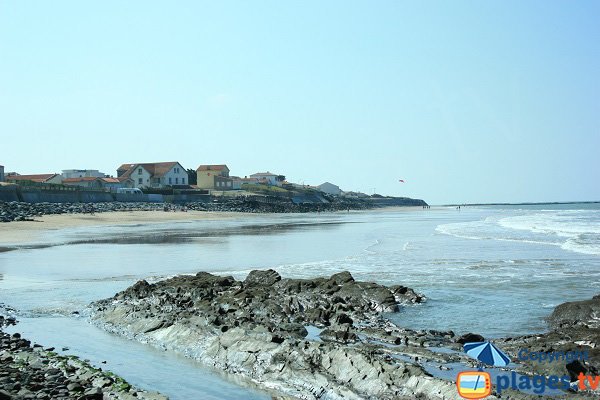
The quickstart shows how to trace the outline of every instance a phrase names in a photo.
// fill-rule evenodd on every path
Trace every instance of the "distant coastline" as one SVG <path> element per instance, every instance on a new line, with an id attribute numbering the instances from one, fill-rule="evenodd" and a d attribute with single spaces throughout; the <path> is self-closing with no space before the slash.
<path id="1" fill-rule="evenodd" d="M 469 206 L 525 206 L 548 205 L 561 205 L 584 204 L 600 204 L 600 201 L 567 201 L 563 202 L 530 202 L 508 203 L 466 203 L 446 204 L 440 205 L 446 207 Z"/>

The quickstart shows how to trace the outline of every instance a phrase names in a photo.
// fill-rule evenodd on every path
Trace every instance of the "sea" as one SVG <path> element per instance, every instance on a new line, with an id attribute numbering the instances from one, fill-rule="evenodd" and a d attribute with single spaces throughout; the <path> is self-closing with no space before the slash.
<path id="1" fill-rule="evenodd" d="M 491 338 L 548 331 L 546 320 L 556 305 L 564 302 L 587 299 L 600 293 L 600 204 L 596 203 L 565 204 L 443 207 L 300 214 L 242 214 L 238 217 L 221 221 L 207 220 L 71 228 L 50 232 L 36 242 L 22 243 L 12 250 L 0 253 L 0 302 L 16 309 L 19 323 L 14 330 L 33 340 L 67 354 L 77 354 L 96 365 L 121 375 L 132 384 L 169 395 L 171 399 L 269 399 L 269 395 L 257 389 L 241 386 L 229 377 L 199 366 L 194 361 L 104 332 L 77 314 L 94 300 L 110 297 L 141 279 L 155 281 L 169 276 L 207 271 L 242 279 L 253 269 L 274 268 L 284 277 L 308 278 L 328 275 L 347 270 L 358 280 L 409 286 L 427 297 L 426 303 L 407 307 L 387 316 L 400 326 L 416 329 L 452 330 L 457 334 L 472 332 Z"/>

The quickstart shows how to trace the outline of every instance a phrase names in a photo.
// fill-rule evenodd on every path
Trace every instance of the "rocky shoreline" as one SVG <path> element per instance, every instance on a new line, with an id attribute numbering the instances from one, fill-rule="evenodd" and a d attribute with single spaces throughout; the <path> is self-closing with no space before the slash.
<path id="1" fill-rule="evenodd" d="M 25 221 L 32 221 L 37 217 L 56 214 L 87 214 L 120 211 L 175 211 L 188 210 L 222 212 L 263 213 L 291 213 L 322 212 L 370 209 L 380 207 L 376 204 L 363 199 L 340 199 L 327 203 L 319 203 L 295 204 L 289 201 L 276 198 L 265 198 L 269 201 L 257 201 L 255 197 L 250 199 L 238 198 L 216 198 L 211 202 L 193 202 L 180 204 L 166 203 L 123 202 L 83 203 L 50 203 L 0 202 L 0 222 Z"/>
<path id="2" fill-rule="evenodd" d="M 236 377 L 236 382 L 263 389 L 278 399 L 437 399 L 441 400 L 460 399 L 454 381 L 458 372 L 477 369 L 480 365 L 462 351 L 462 343 L 486 340 L 473 332 L 459 337 L 452 331 L 414 330 L 403 328 L 391 322 L 385 315 L 426 301 L 426 297 L 402 285 L 389 286 L 357 281 L 347 272 L 310 279 L 283 279 L 275 270 L 254 270 L 243 280 L 201 272 L 194 275 L 183 275 L 152 283 L 142 280 L 111 298 L 93 302 L 84 312 L 92 323 L 106 330 L 165 350 L 177 352 L 194 359 L 204 366 Z M 495 339 L 494 343 L 512 358 L 509 368 L 488 368 L 491 373 L 527 375 L 568 376 L 576 389 L 579 373 L 597 376 L 600 363 L 600 350 L 597 346 L 600 338 L 600 295 L 589 300 L 562 304 L 549 317 L 549 333 Z M 2 332 L 0 355 L 0 389 L 13 394 L 42 387 L 42 398 L 99 398 L 101 389 L 105 399 L 164 399 L 160 395 L 139 391 L 123 381 L 74 357 L 60 356 L 52 351 L 30 343 L 16 335 L 11 336 Z M 586 360 L 544 362 L 518 359 L 522 349 L 541 354 L 556 352 L 586 352 Z M 495 387 L 489 399 L 540 399 L 539 395 L 507 389 L 498 394 Z M 566 399 L 597 399 L 598 391 L 569 391 L 541 398 Z M 0 318 L 1 324 L 14 323 L 14 319 Z M 23 376 L 37 376 L 34 380 L 23 383 Z M 28 387 L 31 381 L 39 386 Z"/>
<path id="3" fill-rule="evenodd" d="M 95 367 L 75 356 L 69 355 L 58 355 L 54 348 L 47 348 L 37 344 L 33 344 L 18 333 L 10 334 L 3 331 L 6 326 L 15 325 L 18 321 L 10 315 L 12 310 L 6 307 L 0 307 L 0 311 L 6 315 L 0 315 L 0 399 L 16 400 L 35 399 L 59 400 L 64 399 L 93 400 L 168 400 L 166 396 L 136 388 L 131 385 L 122 378 L 111 373 Z"/>
<path id="4" fill-rule="evenodd" d="M 403 286 L 386 287 L 374 283 L 356 282 L 347 271 L 327 278 L 303 279 L 283 279 L 273 270 L 251 272 L 243 282 L 202 272 L 192 276 L 180 276 L 153 284 L 142 281 L 109 299 L 93 303 L 90 309 L 91 320 L 105 329 L 164 349 L 177 351 L 199 361 L 204 365 L 236 375 L 286 398 L 317 399 L 343 399 L 375 398 L 379 399 L 452 398 L 456 395 L 453 384 L 429 376 L 422 368 L 400 359 L 394 359 L 384 346 L 371 345 L 368 341 L 383 341 L 392 345 L 404 342 L 417 342 L 403 331 L 380 317 L 383 312 L 396 312 L 401 305 L 423 302 L 424 297 Z M 425 336 L 420 339 L 435 341 L 453 336 L 451 332 Z M 312 340 L 306 340 L 310 331 L 320 333 Z"/>
<path id="5" fill-rule="evenodd" d="M 396 312 L 401 306 L 425 302 L 425 297 L 404 286 L 387 287 L 373 283 L 355 281 L 349 272 L 344 272 L 325 278 L 303 279 L 285 279 L 273 270 L 252 271 L 244 281 L 202 272 L 192 276 L 179 276 L 152 284 L 142 281 L 108 299 L 93 303 L 88 310 L 92 321 L 106 330 L 167 350 L 175 351 L 195 359 L 206 366 L 233 374 L 274 393 L 280 398 L 313 399 L 459 399 L 453 379 L 460 370 L 477 369 L 475 361 L 462 352 L 462 343 L 483 340 L 481 336 L 473 334 L 456 337 L 454 332 L 418 331 L 401 328 L 385 318 L 385 313 Z M 580 366 L 593 374 L 600 363 L 595 345 L 599 332 L 586 323 L 578 330 L 567 328 L 563 320 L 556 316 L 561 328 L 546 334 L 495 341 L 516 360 L 519 347 L 533 346 L 532 340 L 544 349 L 592 346 L 591 357 Z M 533 399 L 540 396 L 509 390 L 488 398 Z M 570 374 L 573 367 L 555 362 L 547 373 Z M 541 373 L 532 364 L 519 363 L 516 370 L 521 374 Z M 553 398 L 590 398 L 590 393 L 566 392 Z M 570 329 L 569 341 L 564 340 L 565 329 Z M 557 315 L 571 315 L 570 311 L 563 313 L 558 308 Z M 586 315 L 592 319 L 596 309 Z"/>

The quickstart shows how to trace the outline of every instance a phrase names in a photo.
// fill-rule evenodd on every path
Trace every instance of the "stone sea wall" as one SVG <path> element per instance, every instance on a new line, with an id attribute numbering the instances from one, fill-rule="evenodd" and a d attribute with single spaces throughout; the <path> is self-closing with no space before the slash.
<path id="1" fill-rule="evenodd" d="M 185 210 L 252 213 L 291 213 L 360 210 L 374 208 L 371 203 L 360 200 L 347 200 L 343 199 L 325 204 L 297 204 L 279 199 L 263 199 L 256 197 L 248 198 L 219 198 L 209 202 L 193 202 L 181 204 L 148 202 L 109 202 L 91 203 L 77 202 L 73 203 L 39 202 L 0 202 L 0 222 L 5 222 L 31 220 L 44 215 L 59 214 L 99 213 L 114 211 L 181 211 Z"/>

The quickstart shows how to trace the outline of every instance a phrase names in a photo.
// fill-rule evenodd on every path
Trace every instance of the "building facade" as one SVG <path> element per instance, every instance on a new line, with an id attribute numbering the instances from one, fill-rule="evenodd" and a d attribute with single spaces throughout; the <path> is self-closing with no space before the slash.
<path id="1" fill-rule="evenodd" d="M 4 173 L 4 166 L 0 165 L 0 182 L 4 182 L 5 178 Z"/>
<path id="2" fill-rule="evenodd" d="M 118 180 L 132 179 L 134 188 L 163 188 L 189 184 L 187 170 L 177 162 L 161 162 L 159 163 L 148 163 L 126 164 L 121 165 L 117 170 Z"/>
<path id="3" fill-rule="evenodd" d="M 200 165 L 197 169 L 197 188 L 206 189 L 228 190 L 233 188 L 232 180 L 230 179 L 229 174 L 230 170 L 224 163 L 220 165 Z"/>
<path id="4" fill-rule="evenodd" d="M 62 170 L 62 174 L 63 179 L 81 178 L 86 177 L 104 178 L 107 175 L 97 170 L 91 170 L 71 169 L 68 170 Z"/>
<path id="5" fill-rule="evenodd" d="M 116 178 L 108 177 L 83 177 L 79 178 L 71 178 L 63 179 L 63 185 L 72 186 L 76 186 L 89 189 L 102 189 L 108 191 L 115 191 L 120 188 L 127 187 L 132 187 L 126 185 L 132 180 L 128 179 L 124 179 L 123 182 Z"/>
<path id="6" fill-rule="evenodd" d="M 36 174 L 24 175 L 16 174 L 12 174 L 5 177 L 6 181 L 10 183 L 16 183 L 16 184 L 28 182 L 58 184 L 62 184 L 62 175 L 58 174 Z"/>
<path id="7" fill-rule="evenodd" d="M 322 184 L 317 186 L 318 190 L 327 194 L 336 195 L 340 195 L 342 192 L 340 188 L 336 185 L 329 182 L 326 182 Z"/>
<path id="8" fill-rule="evenodd" d="M 265 183 L 269 185 L 280 186 L 281 186 L 281 182 L 276 178 L 280 175 L 276 174 L 273 174 L 268 171 L 266 172 L 261 172 L 250 175 L 250 178 L 253 178 Z"/>

